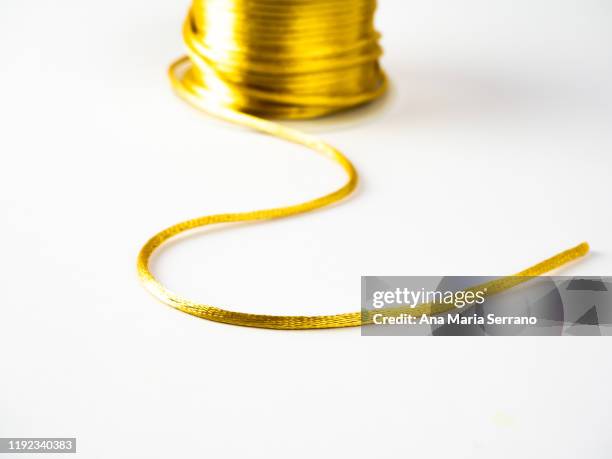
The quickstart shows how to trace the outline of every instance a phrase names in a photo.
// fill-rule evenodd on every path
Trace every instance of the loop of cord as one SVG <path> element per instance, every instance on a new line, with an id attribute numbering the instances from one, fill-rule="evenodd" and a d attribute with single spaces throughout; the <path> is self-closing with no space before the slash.
<path id="1" fill-rule="evenodd" d="M 337 149 L 309 135 L 268 120 L 272 118 L 307 119 L 326 115 L 372 101 L 385 92 L 388 83 L 378 61 L 382 52 L 378 42 L 380 36 L 373 27 L 376 0 L 194 0 L 183 30 L 188 55 L 174 62 L 169 69 L 170 80 L 176 93 L 193 106 L 221 119 L 304 146 L 330 159 L 345 171 L 348 178 L 342 187 L 322 197 L 290 206 L 252 211 L 204 216 L 176 224 L 156 234 L 141 249 L 137 262 L 138 275 L 146 289 L 162 302 L 189 314 L 213 321 L 242 326 L 289 330 L 352 327 L 371 323 L 371 316 L 357 312 L 332 315 L 306 316 L 282 316 L 242 313 L 188 300 L 168 290 L 150 271 L 149 264 L 152 253 L 166 241 L 184 232 L 214 224 L 282 218 L 314 210 L 341 200 L 350 194 L 357 186 L 357 174 L 351 162 Z M 589 245 L 582 243 L 519 273 L 493 282 L 489 291 L 497 292 L 506 290 L 534 276 L 539 276 L 587 253 Z M 409 311 L 414 314 L 435 314 L 450 310 L 454 306 L 422 305 Z"/>

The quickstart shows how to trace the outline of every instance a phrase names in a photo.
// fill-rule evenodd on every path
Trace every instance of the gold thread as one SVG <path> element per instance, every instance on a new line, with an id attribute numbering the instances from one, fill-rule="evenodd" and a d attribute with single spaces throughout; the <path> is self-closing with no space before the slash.
<path id="1" fill-rule="evenodd" d="M 162 302 L 189 314 L 214 321 L 243 326 L 278 329 L 309 329 L 351 327 L 371 323 L 371 318 L 358 312 L 332 315 L 306 316 L 282 316 L 240 313 L 194 302 L 169 291 L 155 278 L 148 266 L 152 253 L 165 242 L 183 232 L 214 224 L 282 218 L 314 210 L 341 200 L 352 192 L 357 184 L 357 174 L 352 164 L 340 151 L 316 138 L 263 118 L 307 119 L 326 115 L 372 101 L 384 93 L 388 84 L 377 60 L 382 52 L 378 42 L 379 36 L 373 25 L 376 0 L 194 0 L 183 30 L 188 55 L 174 62 L 169 69 L 170 81 L 177 94 L 192 105 L 214 116 L 309 148 L 338 164 L 346 172 L 347 180 L 342 187 L 324 196 L 295 205 L 247 212 L 210 215 L 178 223 L 153 236 L 141 249 L 137 262 L 138 274 L 145 288 Z M 588 253 L 588 244 L 582 243 L 519 273 L 490 283 L 489 292 L 497 293 L 556 268 Z M 454 306 L 427 304 L 409 310 L 414 315 L 442 313 Z"/>

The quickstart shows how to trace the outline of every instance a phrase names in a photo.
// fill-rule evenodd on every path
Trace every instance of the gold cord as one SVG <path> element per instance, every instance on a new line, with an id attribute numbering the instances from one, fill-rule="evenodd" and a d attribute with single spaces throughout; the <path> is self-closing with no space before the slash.
<path id="1" fill-rule="evenodd" d="M 378 43 L 379 35 L 374 28 L 373 22 L 376 0 L 194 0 L 183 31 L 188 54 L 171 65 L 169 74 L 172 85 L 177 94 L 192 105 L 214 116 L 309 148 L 327 157 L 343 168 L 347 175 L 347 182 L 335 191 L 321 197 L 291 206 L 237 213 L 210 215 L 178 223 L 153 236 L 140 251 L 137 263 L 138 274 L 145 288 L 162 302 L 192 315 L 214 321 L 243 326 L 278 329 L 314 329 L 358 326 L 371 323 L 371 317 L 362 317 L 361 312 L 319 316 L 279 316 L 241 313 L 191 301 L 167 290 L 149 270 L 149 261 L 154 251 L 168 240 L 186 231 L 214 224 L 282 218 L 314 210 L 341 200 L 356 188 L 357 174 L 351 162 L 337 149 L 317 139 L 263 118 L 306 119 L 322 116 L 369 102 L 379 97 L 386 89 L 386 78 L 377 61 L 382 52 Z M 587 253 L 588 245 L 583 243 L 523 271 L 515 276 L 539 276 Z M 503 291 L 519 283 L 513 276 L 495 281 L 494 288 Z M 438 313 L 450 309 L 425 305 L 412 313 Z"/>

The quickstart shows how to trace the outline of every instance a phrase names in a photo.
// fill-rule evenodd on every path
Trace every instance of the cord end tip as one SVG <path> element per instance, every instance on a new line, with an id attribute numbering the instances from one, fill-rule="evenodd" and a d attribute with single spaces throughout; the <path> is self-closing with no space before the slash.
<path id="1" fill-rule="evenodd" d="M 577 246 L 576 247 L 575 249 L 579 256 L 583 256 L 587 254 L 589 252 L 590 248 L 588 242 L 583 242 Z"/>

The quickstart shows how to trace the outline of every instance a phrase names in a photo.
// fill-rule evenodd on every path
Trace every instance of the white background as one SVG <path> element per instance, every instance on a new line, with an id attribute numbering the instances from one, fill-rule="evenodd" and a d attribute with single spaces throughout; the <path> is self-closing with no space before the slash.
<path id="1" fill-rule="evenodd" d="M 289 204 L 327 192 L 343 179 L 334 167 L 307 150 L 215 120 L 187 106 L 171 93 L 165 74 L 167 64 L 182 53 L 180 29 L 189 1 L 151 0 L 2 0 L 0 11 L 0 436 L 76 436 L 82 458 L 310 458 L 315 457 L 610 458 L 611 345 L 608 339 L 364 338 L 357 329 L 304 332 L 279 332 L 228 326 L 193 318 L 158 303 L 141 288 L 135 275 L 135 257 L 144 241 L 161 228 L 193 216 Z M 558 274 L 612 275 L 611 199 L 612 5 L 606 0 L 381 0 L 378 19 L 386 53 L 383 64 L 394 86 L 387 99 L 356 113 L 296 125 L 340 147 L 355 163 L 363 178 L 358 193 L 340 206 L 288 220 L 203 232 L 172 245 L 156 259 L 155 270 L 170 288 L 196 300 L 249 312 L 307 314 L 357 311 L 360 275 L 500 275 L 512 273 L 587 239 L 594 252 Z"/>

